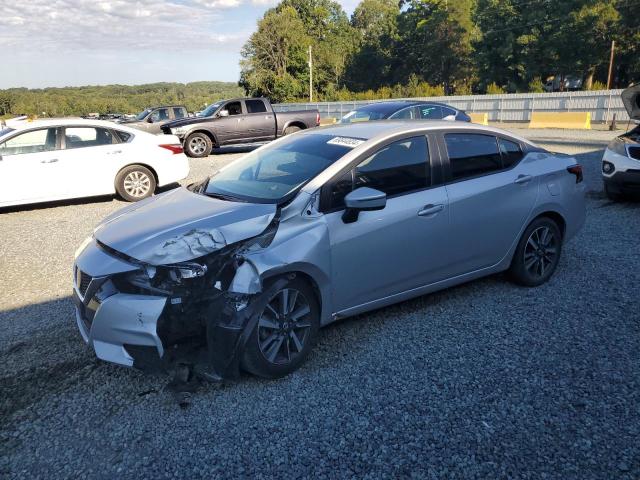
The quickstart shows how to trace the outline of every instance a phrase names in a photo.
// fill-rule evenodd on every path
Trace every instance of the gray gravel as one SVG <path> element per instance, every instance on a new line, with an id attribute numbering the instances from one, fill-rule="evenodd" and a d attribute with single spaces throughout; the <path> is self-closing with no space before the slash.
<path id="1" fill-rule="evenodd" d="M 340 322 L 321 331 L 319 343 L 307 362 L 297 373 L 276 382 L 247 377 L 226 387 L 207 385 L 196 394 L 192 408 L 182 412 L 165 389 L 166 379 L 98 362 L 77 334 L 70 299 L 70 268 L 75 248 L 101 218 L 124 204 L 111 198 L 68 203 L 0 214 L 0 379 L 0 478 L 213 478 L 252 477 L 363 478 L 485 478 L 636 479 L 640 477 L 640 324 L 636 287 L 640 282 L 640 203 L 613 204 L 604 199 L 598 173 L 599 147 L 586 132 L 517 131 L 575 155 L 585 167 L 589 192 L 587 225 L 565 248 L 558 272 L 548 284 L 534 289 L 518 288 L 499 275 Z M 192 177 L 198 179 L 233 156 L 221 155 L 192 161 Z"/>

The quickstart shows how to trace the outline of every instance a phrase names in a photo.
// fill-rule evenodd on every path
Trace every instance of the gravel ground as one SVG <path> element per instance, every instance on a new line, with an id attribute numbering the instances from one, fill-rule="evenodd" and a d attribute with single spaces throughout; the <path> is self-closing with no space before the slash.
<path id="1" fill-rule="evenodd" d="M 69 293 L 73 251 L 98 221 L 124 203 L 108 198 L 0 213 L 0 365 L 0 478 L 182 478 L 283 477 L 344 478 L 427 478 L 636 479 L 640 477 L 640 322 L 635 287 L 640 281 L 640 203 L 610 204 L 602 194 L 598 161 L 611 133 L 516 130 L 550 148 L 576 155 L 585 168 L 589 190 L 587 223 L 579 235 L 565 247 L 559 268 L 549 284 L 533 289 L 518 288 L 498 275 L 340 322 L 322 330 L 318 344 L 307 362 L 296 374 L 274 382 L 247 377 L 228 386 L 206 385 L 197 393 L 190 409 L 180 411 L 165 388 L 168 379 L 98 362 L 85 346 L 76 330 Z M 237 155 L 233 153 L 192 160 L 192 178 L 198 178 Z"/>

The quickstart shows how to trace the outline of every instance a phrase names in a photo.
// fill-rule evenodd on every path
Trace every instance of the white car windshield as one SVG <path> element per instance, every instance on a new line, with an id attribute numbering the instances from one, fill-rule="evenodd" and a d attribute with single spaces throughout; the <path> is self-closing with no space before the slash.
<path id="1" fill-rule="evenodd" d="M 293 136 L 263 149 L 251 153 L 221 170 L 210 178 L 203 192 L 208 195 L 255 203 L 280 203 L 290 198 L 306 183 L 364 140 L 338 137 L 334 135 L 307 134 Z"/>

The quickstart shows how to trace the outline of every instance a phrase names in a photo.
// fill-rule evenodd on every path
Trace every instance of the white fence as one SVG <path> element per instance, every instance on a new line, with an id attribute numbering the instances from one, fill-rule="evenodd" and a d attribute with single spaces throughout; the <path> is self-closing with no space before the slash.
<path id="1" fill-rule="evenodd" d="M 628 121 L 628 116 L 621 100 L 620 94 L 623 90 L 604 90 L 602 91 L 586 91 L 489 95 L 455 96 L 416 98 L 411 100 L 429 100 L 445 103 L 469 113 L 488 113 L 488 121 L 507 122 L 524 122 L 529 120 L 533 111 L 555 112 L 591 112 L 592 122 L 611 122 L 615 113 L 617 121 Z M 292 103 L 274 105 L 275 111 L 286 111 L 300 109 L 318 109 L 322 118 L 332 117 L 339 118 L 357 107 L 373 103 L 378 101 L 350 101 L 346 102 Z"/>

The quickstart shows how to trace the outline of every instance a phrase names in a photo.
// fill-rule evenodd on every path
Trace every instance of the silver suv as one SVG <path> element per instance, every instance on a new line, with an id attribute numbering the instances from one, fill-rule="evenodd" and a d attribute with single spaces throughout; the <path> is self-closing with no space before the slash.
<path id="1" fill-rule="evenodd" d="M 583 171 L 574 158 L 548 152 L 519 137 L 497 129 L 467 123 L 382 121 L 310 130 L 286 136 L 235 161 L 201 183 L 167 192 L 125 208 L 105 219 L 78 250 L 74 268 L 77 326 L 100 359 L 128 366 L 167 368 L 177 363 L 190 365 L 207 378 L 233 378 L 241 368 L 263 377 L 280 377 L 296 369 L 306 358 L 317 337 L 319 328 L 334 321 L 505 270 L 521 285 L 536 286 L 546 282 L 557 268 L 563 244 L 581 228 L 585 217 Z"/>

